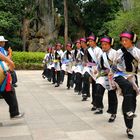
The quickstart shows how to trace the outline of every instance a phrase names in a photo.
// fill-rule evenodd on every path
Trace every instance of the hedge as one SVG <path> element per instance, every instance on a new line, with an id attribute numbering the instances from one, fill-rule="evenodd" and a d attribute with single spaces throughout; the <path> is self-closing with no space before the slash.
<path id="1" fill-rule="evenodd" d="M 42 61 L 45 55 L 45 53 L 41 52 L 13 52 L 12 59 L 14 62 L 16 66 L 16 69 L 21 70 L 38 70 L 43 69 Z"/>

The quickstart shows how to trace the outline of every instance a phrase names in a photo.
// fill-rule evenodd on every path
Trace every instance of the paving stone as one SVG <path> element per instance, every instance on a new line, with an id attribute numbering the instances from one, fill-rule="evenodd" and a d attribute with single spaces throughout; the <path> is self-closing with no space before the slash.
<path id="1" fill-rule="evenodd" d="M 73 89 L 66 90 L 66 79 L 60 87 L 56 88 L 49 82 L 41 77 L 42 71 L 17 71 L 18 81 L 18 87 L 16 88 L 16 92 L 19 104 L 20 110 L 25 112 L 25 117 L 23 120 L 15 121 L 10 121 L 9 116 L 8 107 L 3 99 L 0 102 L 0 140 L 119 140 L 128 140 L 126 133 L 125 127 L 121 110 L 122 99 L 123 100 L 122 96 L 118 96 L 119 103 L 117 117 L 115 123 L 108 123 L 108 119 L 110 115 L 106 113 L 108 100 L 107 94 L 104 95 L 104 113 L 101 115 L 95 115 L 93 111 L 90 111 L 91 107 L 92 107 L 91 102 L 91 98 L 88 99 L 88 101 L 84 102 L 81 101 L 82 97 L 74 93 Z M 140 140 L 140 132 L 139 134 L 140 126 L 139 124 L 140 120 L 139 112 L 140 114 L 140 98 L 138 95 L 137 100 L 137 108 L 136 113 L 138 116 L 134 121 L 134 126 L 133 130 L 135 135 L 135 140 Z"/>

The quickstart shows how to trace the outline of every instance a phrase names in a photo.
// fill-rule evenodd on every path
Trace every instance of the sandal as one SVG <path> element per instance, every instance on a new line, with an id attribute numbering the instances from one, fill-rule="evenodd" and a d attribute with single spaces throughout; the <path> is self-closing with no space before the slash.
<path id="1" fill-rule="evenodd" d="M 127 129 L 126 132 L 129 139 L 133 139 L 134 137 L 133 133 L 131 129 Z"/>

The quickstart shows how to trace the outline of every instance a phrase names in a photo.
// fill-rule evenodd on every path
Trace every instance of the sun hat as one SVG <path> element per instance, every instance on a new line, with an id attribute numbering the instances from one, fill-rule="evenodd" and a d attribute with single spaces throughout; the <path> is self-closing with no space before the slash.
<path id="1" fill-rule="evenodd" d="M 0 36 L 0 42 L 4 42 L 9 41 L 5 39 L 4 36 Z"/>

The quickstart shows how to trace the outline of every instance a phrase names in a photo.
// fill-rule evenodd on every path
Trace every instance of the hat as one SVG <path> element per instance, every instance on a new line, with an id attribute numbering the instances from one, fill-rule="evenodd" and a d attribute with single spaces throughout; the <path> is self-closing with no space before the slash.
<path id="1" fill-rule="evenodd" d="M 62 46 L 61 43 L 56 43 L 56 46 Z"/>
<path id="2" fill-rule="evenodd" d="M 125 31 L 120 34 L 120 39 L 123 37 L 127 38 L 133 41 L 133 43 L 135 43 L 137 39 L 137 37 L 135 33 L 127 31 Z"/>
<path id="3" fill-rule="evenodd" d="M 95 41 L 97 44 L 98 40 L 98 37 L 97 37 L 93 35 L 94 36 L 89 36 L 87 39 L 88 41 L 91 40 Z"/>
<path id="4" fill-rule="evenodd" d="M 86 44 L 86 38 L 80 38 L 80 42 L 85 42 Z"/>
<path id="5" fill-rule="evenodd" d="M 48 51 L 52 49 L 52 47 L 48 47 L 47 50 Z"/>
<path id="6" fill-rule="evenodd" d="M 4 42 L 9 41 L 5 39 L 4 36 L 0 36 L 0 42 Z"/>
<path id="7" fill-rule="evenodd" d="M 72 44 L 71 43 L 67 43 L 66 46 L 72 47 Z"/>
<path id="8" fill-rule="evenodd" d="M 114 43 L 114 39 L 110 37 L 106 36 L 105 36 L 101 38 L 100 41 L 101 42 L 106 42 L 111 44 L 112 47 Z"/>
<path id="9" fill-rule="evenodd" d="M 75 44 L 80 43 L 80 40 L 76 40 L 75 43 Z"/>

